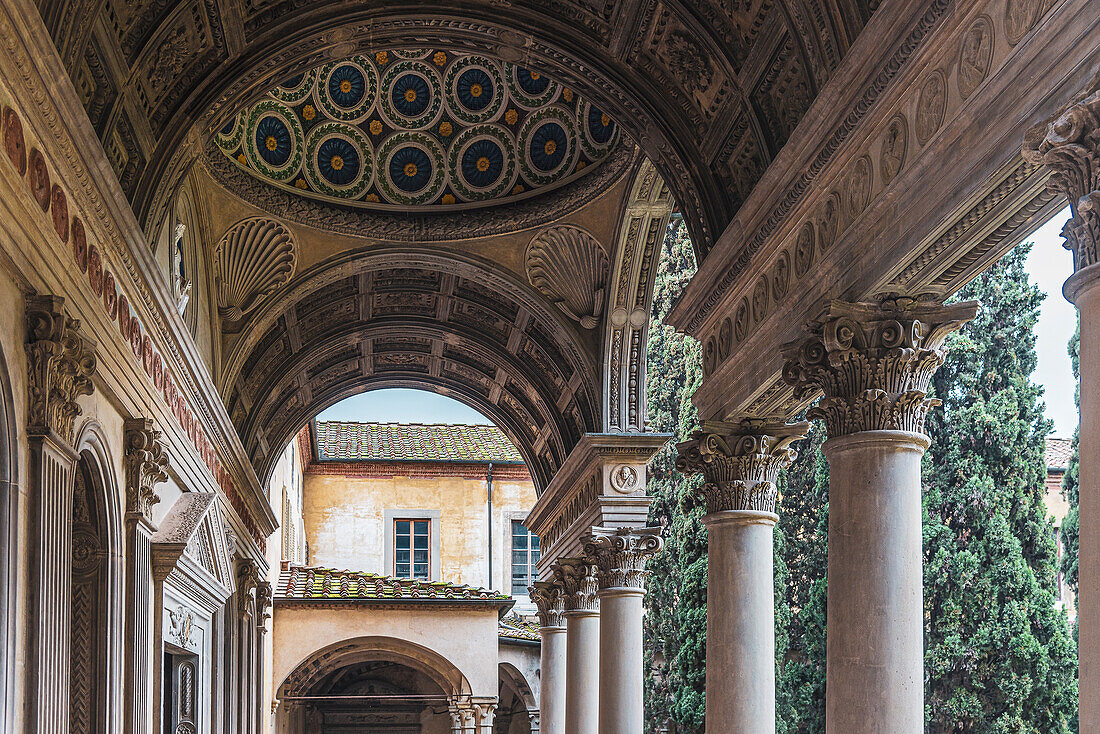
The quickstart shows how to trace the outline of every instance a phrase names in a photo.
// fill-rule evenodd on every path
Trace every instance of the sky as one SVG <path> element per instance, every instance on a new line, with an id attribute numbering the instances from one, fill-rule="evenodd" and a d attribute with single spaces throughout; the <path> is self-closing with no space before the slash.
<path id="1" fill-rule="evenodd" d="M 1072 257 L 1062 246 L 1061 228 L 1069 216 L 1068 207 L 1030 237 L 1035 243 L 1027 262 L 1027 270 L 1032 279 L 1048 295 L 1042 306 L 1037 328 L 1038 369 L 1035 378 L 1045 389 L 1046 416 L 1054 423 L 1053 436 L 1070 438 L 1077 426 L 1078 416 L 1074 399 L 1075 387 L 1067 345 L 1076 327 L 1076 309 L 1062 296 L 1061 286 L 1072 271 Z M 384 389 L 361 394 L 343 401 L 319 414 L 318 420 L 487 424 L 491 422 L 479 412 L 453 399 L 426 391 L 409 389 Z"/>

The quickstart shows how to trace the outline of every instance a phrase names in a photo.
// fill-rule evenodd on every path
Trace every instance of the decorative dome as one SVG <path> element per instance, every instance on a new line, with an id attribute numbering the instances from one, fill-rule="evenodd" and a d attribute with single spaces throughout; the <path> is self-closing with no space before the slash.
<path id="1" fill-rule="evenodd" d="M 428 49 L 378 51 L 329 63 L 275 86 L 262 100 L 235 115 L 215 136 L 218 149 L 253 176 L 313 198 L 366 207 L 463 207 L 521 197 L 531 191 L 551 189 L 586 173 L 608 156 L 620 138 L 618 128 L 609 117 L 567 88 L 529 69 L 483 57 Z"/>

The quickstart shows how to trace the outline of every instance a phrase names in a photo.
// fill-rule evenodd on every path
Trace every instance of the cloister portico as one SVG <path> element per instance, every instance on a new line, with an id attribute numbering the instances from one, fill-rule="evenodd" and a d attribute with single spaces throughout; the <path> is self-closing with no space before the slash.
<path id="1" fill-rule="evenodd" d="M 20 732 L 307 732 L 312 723 L 279 707 L 318 689 L 357 693 L 321 676 L 287 694 L 286 679 L 346 643 L 353 675 L 373 682 L 379 658 L 365 632 L 273 665 L 270 611 L 280 573 L 280 532 L 272 498 L 284 448 L 319 411 L 362 390 L 409 385 L 453 396 L 492 417 L 521 453 L 540 496 L 525 524 L 543 541 L 534 598 L 542 622 L 538 730 L 551 734 L 641 734 L 642 614 L 646 559 L 661 547 L 660 529 L 647 527 L 646 463 L 670 438 L 647 431 L 645 357 L 658 246 L 675 207 L 684 214 L 699 266 L 669 322 L 704 345 L 704 379 L 695 395 L 700 431 L 679 447 L 682 472 L 703 474 L 709 536 L 707 730 L 763 733 L 775 730 L 771 533 L 779 502 L 775 481 L 808 428 L 796 415 L 825 423 L 831 475 L 827 729 L 858 734 L 923 731 L 920 473 L 929 378 L 942 362 L 944 338 L 976 314 L 977 304 L 944 301 L 1069 201 L 1074 215 L 1065 233 L 1077 269 L 1065 291 L 1081 312 L 1080 732 L 1100 730 L 1100 319 L 1095 270 L 1100 237 L 1100 14 L 1091 0 L 882 0 L 491 2 L 362 4 L 249 0 L 8 0 L 0 8 L 0 308 L 13 316 L 0 331 L 0 621 L 0 729 Z M 455 664 L 423 640 L 391 651 L 402 667 L 382 682 L 466 707 L 451 732 L 492 732 L 496 669 L 482 671 L 476 710 Z"/>

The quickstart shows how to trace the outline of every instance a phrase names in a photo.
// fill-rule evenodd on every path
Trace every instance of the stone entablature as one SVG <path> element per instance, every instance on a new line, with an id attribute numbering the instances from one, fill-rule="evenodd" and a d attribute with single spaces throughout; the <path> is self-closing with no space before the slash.
<path id="1" fill-rule="evenodd" d="M 923 433 L 926 412 L 939 402 L 927 396 L 932 376 L 945 360 L 944 343 L 948 335 L 976 316 L 979 304 L 973 301 L 944 305 L 935 301 L 887 295 L 876 302 L 832 302 L 826 319 L 810 324 L 808 338 L 788 344 L 784 351 L 784 380 L 795 388 L 796 397 L 803 398 L 819 392 L 825 395 L 806 415 L 812 419 L 823 419 L 830 437 L 872 430 L 896 430 Z"/>
<path id="2" fill-rule="evenodd" d="M 678 444 L 677 470 L 686 475 L 702 473 L 705 479 L 702 489 L 708 514 L 727 511 L 746 511 L 776 513 L 778 472 L 790 466 L 796 455 L 790 444 L 805 437 L 810 425 L 805 422 L 789 424 L 780 422 L 746 419 L 737 423 L 703 422 L 701 430 L 694 432 L 690 440 Z"/>
<path id="3" fill-rule="evenodd" d="M 583 556 L 583 538 L 595 525 L 614 528 L 643 526 L 647 519 L 650 500 L 646 493 L 646 465 L 651 458 L 671 437 L 666 434 L 627 433 L 623 434 L 585 434 L 567 458 L 526 519 L 525 525 L 542 540 L 542 557 L 538 565 L 541 579 L 548 580 L 551 576 L 551 565 L 554 559 Z"/>

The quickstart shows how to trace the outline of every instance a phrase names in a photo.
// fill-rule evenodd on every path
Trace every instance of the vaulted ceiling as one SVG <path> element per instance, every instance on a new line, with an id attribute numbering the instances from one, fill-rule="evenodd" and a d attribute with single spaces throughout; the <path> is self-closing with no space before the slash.
<path id="1" fill-rule="evenodd" d="M 277 84 L 294 91 L 296 78 L 326 64 L 390 49 L 442 49 L 445 53 L 478 54 L 547 76 L 607 114 L 654 161 L 684 211 L 700 254 L 705 254 L 786 141 L 877 5 L 877 0 L 464 0 L 444 4 L 407 0 L 385 3 L 351 3 L 344 0 L 40 0 L 40 10 L 133 208 L 150 228 L 183 174 L 220 131 L 233 131 L 237 114 L 255 104 Z M 324 186 L 303 176 L 307 189 Z"/>

